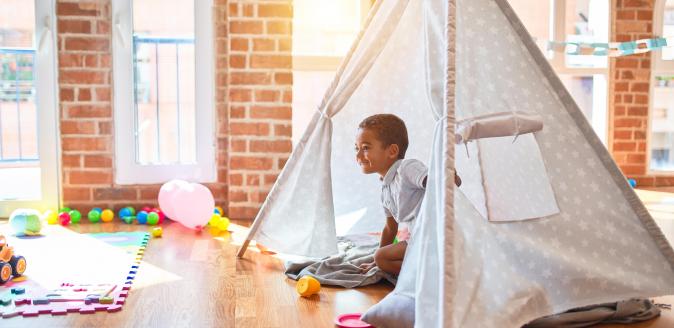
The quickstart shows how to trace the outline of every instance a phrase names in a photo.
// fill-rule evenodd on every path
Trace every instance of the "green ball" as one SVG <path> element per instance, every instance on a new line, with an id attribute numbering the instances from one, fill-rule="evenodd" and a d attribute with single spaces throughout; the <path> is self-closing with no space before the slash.
<path id="1" fill-rule="evenodd" d="M 123 217 L 122 219 L 125 223 L 129 224 L 133 223 L 134 219 L 135 221 L 135 216 L 125 216 L 127 217 Z"/>
<path id="2" fill-rule="evenodd" d="M 130 206 L 128 207 L 127 207 L 131 213 L 132 216 L 135 216 L 136 212 L 134 208 Z"/>
<path id="3" fill-rule="evenodd" d="M 148 214 L 147 219 L 147 223 L 150 225 L 155 225 L 158 223 L 159 219 L 159 215 L 155 212 L 152 212 Z"/>
<path id="4" fill-rule="evenodd" d="M 88 218 L 90 222 L 95 223 L 100 221 L 100 219 L 101 213 L 95 210 L 91 210 L 88 214 Z"/>
<path id="5" fill-rule="evenodd" d="M 70 210 L 69 213 L 71 219 L 71 223 L 75 224 L 80 222 L 81 218 L 81 214 L 79 211 L 75 210 Z"/>
<path id="6" fill-rule="evenodd" d="M 64 212 L 68 213 L 72 210 L 71 209 L 67 207 L 64 207 L 60 209 L 59 212 L 59 213 L 63 213 Z"/>

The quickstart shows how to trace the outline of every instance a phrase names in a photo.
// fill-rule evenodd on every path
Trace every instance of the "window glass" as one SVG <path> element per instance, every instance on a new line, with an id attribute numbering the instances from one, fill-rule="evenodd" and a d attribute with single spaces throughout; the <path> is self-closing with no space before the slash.
<path id="1" fill-rule="evenodd" d="M 194 1 L 162 0 L 133 0 L 134 87 L 135 91 L 135 107 L 136 159 L 139 164 L 160 163 L 192 163 L 196 161 L 195 124 L 195 90 Z"/>

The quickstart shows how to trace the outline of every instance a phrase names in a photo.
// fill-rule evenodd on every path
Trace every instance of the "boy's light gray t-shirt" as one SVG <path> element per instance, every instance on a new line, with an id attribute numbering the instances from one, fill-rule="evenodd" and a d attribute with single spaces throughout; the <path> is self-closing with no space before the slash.
<path id="1" fill-rule="evenodd" d="M 387 217 L 393 217 L 400 225 L 402 222 L 402 229 L 406 225 L 410 232 L 413 231 L 413 225 L 418 213 L 425 191 L 423 184 L 423 180 L 427 175 L 427 168 L 421 161 L 413 159 L 402 159 L 395 162 L 389 169 L 387 173 L 382 180 L 382 188 L 381 199 L 384 210 Z"/>

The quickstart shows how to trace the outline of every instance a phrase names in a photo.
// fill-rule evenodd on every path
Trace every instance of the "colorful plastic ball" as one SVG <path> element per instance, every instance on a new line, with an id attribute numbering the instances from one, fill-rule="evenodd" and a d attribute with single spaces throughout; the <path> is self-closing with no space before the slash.
<path id="1" fill-rule="evenodd" d="M 156 208 L 151 211 L 157 213 L 159 218 L 158 223 L 159 224 L 163 223 L 164 219 L 165 219 L 165 215 L 160 209 Z"/>
<path id="2" fill-rule="evenodd" d="M 218 228 L 219 229 L 226 232 L 230 224 L 230 220 L 226 217 L 222 217 L 220 221 L 217 226 Z"/>
<path id="3" fill-rule="evenodd" d="M 75 210 L 71 210 L 69 213 L 71 221 L 71 223 L 76 224 L 80 222 L 81 218 L 81 214 L 79 211 Z"/>
<path id="4" fill-rule="evenodd" d="M 137 214 L 136 218 L 139 224 L 146 224 L 148 219 L 148 213 L 145 211 L 141 211 Z"/>
<path id="5" fill-rule="evenodd" d="M 218 215 L 222 215 L 222 214 L 218 208 L 215 208 L 213 213 Z"/>
<path id="6" fill-rule="evenodd" d="M 95 223 L 99 222 L 100 220 L 101 212 L 97 211 L 96 209 L 92 209 L 88 214 L 87 216 L 90 222 Z"/>
<path id="7" fill-rule="evenodd" d="M 217 227 L 221 219 L 221 216 L 218 214 L 213 214 L 210 219 L 208 223 L 210 226 Z"/>
<path id="8" fill-rule="evenodd" d="M 130 209 L 129 207 L 125 207 L 121 209 L 120 209 L 118 213 L 118 216 L 121 218 L 130 217 L 128 216 L 133 216 L 133 214 Z"/>
<path id="9" fill-rule="evenodd" d="M 97 211 L 99 214 L 102 213 L 102 209 L 97 207 L 96 207 L 91 210 L 93 211 Z"/>
<path id="10" fill-rule="evenodd" d="M 122 221 L 128 224 L 134 223 L 133 222 L 135 218 L 135 216 L 126 216 L 122 218 Z"/>
<path id="11" fill-rule="evenodd" d="M 152 229 L 151 233 L 154 238 L 158 238 L 162 237 L 163 231 L 161 227 L 156 227 Z"/>
<path id="12" fill-rule="evenodd" d="M 159 215 L 155 212 L 149 212 L 147 216 L 147 224 L 152 225 L 156 225 L 159 221 Z"/>
<path id="13" fill-rule="evenodd" d="M 146 206 L 142 208 L 142 212 L 143 211 L 147 213 L 151 212 L 152 210 L 153 209 L 148 206 Z"/>
<path id="14" fill-rule="evenodd" d="M 47 210 L 44 214 L 44 218 L 45 217 L 48 224 L 53 225 L 58 223 L 58 214 L 55 212 L 51 210 Z"/>
<path id="15" fill-rule="evenodd" d="M 68 207 L 64 207 L 59 210 L 59 214 L 62 213 L 66 212 L 65 213 L 71 212 L 69 211 L 72 210 Z"/>
<path id="16" fill-rule="evenodd" d="M 130 209 L 129 210 L 131 214 L 131 216 L 135 216 L 136 212 L 134 208 L 130 206 L 126 208 Z"/>
<path id="17" fill-rule="evenodd" d="M 634 179 L 630 179 L 632 178 L 628 179 L 628 181 L 629 185 L 633 188 L 636 188 L 637 184 L 636 180 Z"/>
<path id="18" fill-rule="evenodd" d="M 113 220 L 114 218 L 114 213 L 112 210 L 108 209 L 107 209 L 102 212 L 100 217 L 103 222 L 109 222 Z"/>
<path id="19" fill-rule="evenodd" d="M 63 226 L 68 226 L 66 225 L 70 224 L 71 220 L 70 214 L 67 212 L 63 212 L 59 214 L 58 219 L 59 217 L 59 223 Z"/>

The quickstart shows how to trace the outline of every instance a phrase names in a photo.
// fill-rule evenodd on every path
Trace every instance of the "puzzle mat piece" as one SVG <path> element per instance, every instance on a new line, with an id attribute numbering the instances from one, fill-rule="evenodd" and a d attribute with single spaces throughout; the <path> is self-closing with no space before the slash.
<path id="1" fill-rule="evenodd" d="M 17 254 L 25 256 L 28 262 L 25 279 L 17 279 L 0 286 L 0 297 L 7 295 L 14 301 L 8 306 L 0 306 L 0 317 L 7 318 L 21 315 L 28 317 L 44 314 L 62 315 L 77 312 L 85 314 L 97 311 L 117 312 L 125 302 L 150 236 L 143 232 L 131 232 L 92 234 L 78 234 L 62 228 L 45 231 L 45 236 L 28 239 L 22 239 L 11 236 L 11 232 L 0 229 L 8 238 L 8 243 L 14 247 Z M 113 300 L 112 304 L 97 304 L 85 305 L 83 300 L 90 292 L 98 294 L 108 291 Z M 42 298 L 59 293 L 60 296 L 53 296 L 49 304 L 15 305 L 14 300 Z M 10 288 L 23 287 L 27 292 L 22 295 L 13 295 Z M 76 280 L 89 280 L 85 283 L 72 283 Z"/>

